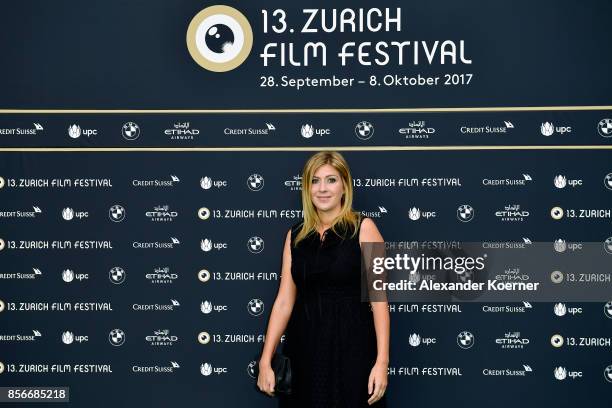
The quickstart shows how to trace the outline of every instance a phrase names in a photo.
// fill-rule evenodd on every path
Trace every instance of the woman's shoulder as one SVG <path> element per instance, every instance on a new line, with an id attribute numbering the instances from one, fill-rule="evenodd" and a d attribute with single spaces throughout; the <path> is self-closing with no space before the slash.
<path id="1" fill-rule="evenodd" d="M 369 217 L 361 216 L 360 223 L 360 241 L 365 242 L 376 242 L 383 239 L 378 229 L 374 220 Z"/>
<path id="2" fill-rule="evenodd" d="M 372 218 L 359 214 L 359 216 L 360 226 L 369 227 L 376 224 Z"/>
<path id="3" fill-rule="evenodd" d="M 360 212 L 357 212 L 356 214 L 358 218 L 358 225 L 361 230 L 362 227 L 365 228 L 371 227 L 374 223 L 373 219 L 364 215 Z"/>

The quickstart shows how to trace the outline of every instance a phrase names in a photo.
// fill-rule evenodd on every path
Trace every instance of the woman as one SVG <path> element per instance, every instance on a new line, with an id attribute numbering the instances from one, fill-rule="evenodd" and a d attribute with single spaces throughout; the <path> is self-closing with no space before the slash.
<path id="1" fill-rule="evenodd" d="M 387 302 L 361 302 L 361 242 L 384 242 L 375 223 L 352 210 L 353 182 L 346 160 L 338 152 L 319 152 L 311 157 L 304 166 L 302 181 L 303 220 L 291 227 L 287 234 L 283 254 L 281 283 L 271 313 L 259 366 L 258 388 L 270 396 L 274 395 L 275 378 L 271 365 L 271 359 L 283 332 L 287 329 L 284 353 L 290 358 L 292 371 L 292 396 L 280 396 L 280 407 L 336 408 L 385 407 L 389 353 L 390 320 Z"/>

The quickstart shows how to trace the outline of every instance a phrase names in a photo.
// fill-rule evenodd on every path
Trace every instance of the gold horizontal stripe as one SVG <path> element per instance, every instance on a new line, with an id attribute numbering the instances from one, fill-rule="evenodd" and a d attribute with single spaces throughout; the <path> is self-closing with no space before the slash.
<path id="1" fill-rule="evenodd" d="M 38 147 L 20 147 L 0 148 L 0 152 L 143 152 L 158 151 L 181 152 L 204 151 L 318 151 L 325 150 L 348 151 L 459 151 L 482 150 L 612 150 L 612 145 L 584 145 L 566 146 L 556 145 L 548 146 L 536 145 L 530 146 L 518 145 L 516 146 L 314 146 L 292 147 L 97 147 L 93 148 L 89 147 L 50 147 L 46 148 Z"/>
<path id="2" fill-rule="evenodd" d="M 456 112 L 511 112 L 534 111 L 577 111 L 600 110 L 612 110 L 612 106 L 606 105 L 600 106 L 535 106 L 513 107 L 441 107 L 419 108 L 331 108 L 295 109 L 0 109 L 0 114 L 6 115 L 13 114 L 251 114 L 274 113 L 401 113 Z"/>

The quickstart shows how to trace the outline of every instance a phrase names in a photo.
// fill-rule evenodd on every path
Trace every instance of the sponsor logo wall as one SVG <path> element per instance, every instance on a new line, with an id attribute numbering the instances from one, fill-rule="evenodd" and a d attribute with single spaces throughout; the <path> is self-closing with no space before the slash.
<path id="1" fill-rule="evenodd" d="M 254 362 L 263 344 L 267 319 L 279 284 L 282 241 L 288 227 L 300 220 L 301 167 L 310 152 L 202 152 L 48 152 L 4 153 L 0 167 L 2 206 L 0 297 L 3 382 L 36 385 L 48 384 L 70 385 L 75 396 L 81 388 L 92 390 L 100 377 L 110 385 L 144 376 L 148 382 L 177 392 L 185 387 L 168 385 L 169 376 L 209 393 L 211 401 L 221 401 L 215 391 L 232 384 L 244 384 L 244 391 L 229 398 L 234 407 L 258 397 L 246 385 L 254 381 Z M 580 152 L 570 150 L 464 151 L 449 149 L 437 151 L 343 151 L 353 170 L 356 209 L 375 220 L 387 242 L 449 246 L 462 241 L 483 241 L 483 248 L 527 248 L 537 242 L 549 242 L 549 253 L 560 255 L 582 251 L 583 243 L 593 243 L 612 260 L 612 170 L 607 138 L 598 133 L 601 120 L 567 121 L 572 129 L 591 129 L 590 139 L 603 148 Z M 403 390 L 413 388 L 427 394 L 442 386 L 479 383 L 500 386 L 500 377 L 533 383 L 550 392 L 564 383 L 584 384 L 604 396 L 610 384 L 612 302 L 537 301 L 528 295 L 520 302 L 454 302 L 446 296 L 436 301 L 390 303 L 392 330 L 389 375 L 392 386 L 389 397 L 401 402 L 406 396 Z M 355 145 L 368 147 L 393 139 L 399 147 L 405 143 L 380 114 L 374 122 L 335 119 L 336 128 L 327 133 L 299 118 L 289 125 L 287 118 L 270 117 L 253 137 L 270 137 L 264 130 L 298 144 L 310 138 L 330 138 L 329 143 L 347 133 Z M 547 280 L 577 292 L 612 287 L 610 270 L 594 270 L 583 273 L 564 269 L 562 260 Z M 160 118 L 138 117 L 128 122 L 118 121 L 114 133 L 104 138 L 122 147 L 125 123 L 139 124 L 138 144 L 187 128 L 182 121 L 156 131 L 153 123 Z M 497 113 L 481 123 L 513 123 L 497 127 L 543 141 L 546 137 L 524 112 L 511 117 Z M 257 129 L 241 124 L 252 119 L 242 117 L 228 123 L 204 115 L 190 121 L 189 129 L 208 127 L 194 123 L 219 122 L 218 132 L 192 133 L 213 143 L 228 136 L 223 128 Z M 455 138 L 464 133 L 454 122 L 478 123 L 467 114 L 438 118 L 431 137 L 455 127 Z M 516 282 L 530 279 L 517 265 L 494 271 L 499 282 Z M 76 130 L 51 133 L 54 125 L 41 122 L 50 144 L 71 143 Z M 483 136 L 516 146 L 516 136 L 484 132 Z M 107 118 L 87 121 L 102 134 Z M 392 117 L 391 122 L 420 123 L 419 119 Z M 178 400 L 187 402 L 196 395 L 185 392 Z M 24 157 L 31 158 L 26 168 L 16 164 Z M 86 123 L 78 117 L 65 122 Z M 256 402 L 261 406 L 268 404 L 265 397 Z"/>
<path id="2" fill-rule="evenodd" d="M 339 150 L 352 166 L 355 209 L 374 220 L 391 250 L 443 254 L 466 249 L 465 243 L 476 243 L 489 285 L 460 296 L 450 288 L 474 285 L 482 270 L 468 269 L 437 282 L 433 271 L 422 269 L 405 279 L 405 288 L 428 285 L 424 293 L 405 290 L 389 304 L 391 324 L 388 407 L 473 407 L 612 406 L 612 138 L 610 2 L 514 1 L 512 6 L 451 1 L 375 4 L 362 1 L 302 4 L 277 1 L 209 4 L 198 2 L 64 2 L 9 2 L 3 7 L 0 121 L 0 402 L 67 401 L 74 407 L 272 407 L 276 402 L 255 390 L 255 369 L 281 277 L 281 256 L 287 229 L 301 220 L 302 166 L 315 150 Z M 504 253 L 504 264 L 492 262 L 497 253 Z"/>

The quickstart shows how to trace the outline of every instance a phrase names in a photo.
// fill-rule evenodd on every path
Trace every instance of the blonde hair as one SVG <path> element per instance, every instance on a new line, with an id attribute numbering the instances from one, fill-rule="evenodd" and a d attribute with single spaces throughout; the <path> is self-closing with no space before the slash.
<path id="1" fill-rule="evenodd" d="M 338 172 L 343 183 L 344 189 L 344 193 L 341 199 L 341 210 L 337 217 L 332 221 L 331 230 L 336 233 L 341 229 L 346 232 L 348 227 L 352 227 L 352 233 L 351 238 L 357 234 L 358 227 L 360 220 L 360 213 L 352 209 L 353 193 L 353 181 L 348 164 L 344 158 L 340 153 L 333 151 L 322 151 L 311 156 L 305 164 L 302 173 L 302 190 L 301 195 L 303 211 L 303 222 L 300 230 L 293 241 L 294 248 L 302 240 L 313 233 L 318 233 L 316 228 L 320 223 L 319 217 L 311 197 L 310 191 L 314 174 L 321 166 L 328 164 L 335 168 Z"/>

